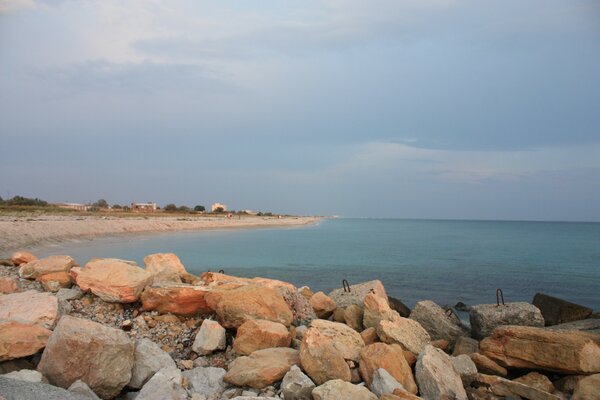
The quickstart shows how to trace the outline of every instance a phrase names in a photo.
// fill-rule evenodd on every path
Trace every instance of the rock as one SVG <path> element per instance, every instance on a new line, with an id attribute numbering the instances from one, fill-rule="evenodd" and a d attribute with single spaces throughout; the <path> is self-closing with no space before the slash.
<path id="1" fill-rule="evenodd" d="M 525 302 L 515 302 L 498 306 L 495 304 L 477 305 L 473 306 L 470 313 L 471 333 L 474 338 L 481 339 L 489 336 L 496 327 L 504 325 L 510 325 L 544 327 L 544 320 L 540 311 L 537 307 Z"/>
<path id="2" fill-rule="evenodd" d="M 331 316 L 333 312 L 337 306 L 335 302 L 331 298 L 321 291 L 319 291 L 313 295 L 310 299 L 310 304 L 315 312 L 318 318 L 326 319 Z"/>
<path id="3" fill-rule="evenodd" d="M 348 381 L 352 379 L 350 368 L 341 352 L 335 348 L 330 338 L 320 334 L 308 334 L 309 329 L 304 335 L 301 343 L 299 356 L 302 367 L 314 382 L 318 385 L 330 380 L 337 379 Z"/>
<path id="4" fill-rule="evenodd" d="M 291 334 L 283 324 L 266 320 L 248 320 L 238 328 L 236 338 L 233 344 L 234 350 L 239 354 L 244 355 L 248 355 L 257 350 L 278 347 L 289 347 L 291 343 Z M 223 335 L 223 346 L 225 344 Z"/>
<path id="5" fill-rule="evenodd" d="M 467 354 L 475 353 L 479 351 L 479 342 L 476 340 L 469 337 L 463 336 L 459 336 L 456 340 L 454 345 L 453 356 L 457 356 L 463 354 L 469 355 Z"/>
<path id="6" fill-rule="evenodd" d="M 385 299 L 388 298 L 384 287 L 380 280 L 375 280 L 356 284 L 350 286 L 350 292 L 345 292 L 343 288 L 337 289 L 329 293 L 329 297 L 336 303 L 338 307 L 347 307 L 353 304 L 360 306 L 364 304 L 365 297 L 370 293 L 373 293 Z"/>
<path id="7" fill-rule="evenodd" d="M 578 382 L 573 393 L 572 400 L 596 400 L 600 399 L 600 374 L 595 374 L 583 378 Z"/>
<path id="8" fill-rule="evenodd" d="M 590 308 L 586 307 L 558 298 L 540 293 L 536 293 L 533 299 L 533 305 L 540 309 L 542 315 L 546 326 L 586 319 L 592 314 L 593 310 Z"/>
<path id="9" fill-rule="evenodd" d="M 69 316 L 64 316 L 60 320 L 48 342 L 41 358 L 38 369 L 54 385 L 66 388 L 80 378 L 100 397 L 109 398 L 115 397 L 131 379 L 131 373 L 134 363 L 134 344 L 125 332 L 98 323 Z"/>
<path id="10" fill-rule="evenodd" d="M 523 384 L 496 376 L 482 374 L 478 374 L 474 381 L 479 385 L 486 385 L 494 395 L 503 396 L 510 398 L 522 398 L 532 400 L 560 400 L 561 398 L 552 394 L 543 391 Z"/>
<path id="11" fill-rule="evenodd" d="M 226 296 L 222 296 L 216 307 L 216 312 L 222 326 L 226 328 L 237 328 L 249 319 L 263 319 L 281 323 L 286 326 L 290 325 L 293 319 L 293 315 L 292 311 L 281 295 L 274 289 L 253 285 L 249 286 L 243 286 L 236 289 L 229 290 Z"/>
<path id="12" fill-rule="evenodd" d="M 403 355 L 408 364 L 411 368 L 416 364 L 417 358 L 413 353 L 407 350 L 403 350 Z"/>
<path id="13" fill-rule="evenodd" d="M 513 381 L 535 388 L 548 393 L 553 393 L 555 390 L 554 386 L 548 377 L 535 371 L 534 371 L 513 380 Z"/>
<path id="14" fill-rule="evenodd" d="M 6 378 L 0 376 L 0 395 L 3 399 L 8 400 L 86 400 L 86 398 L 58 387 L 43 383 L 36 383 Z"/>
<path id="15" fill-rule="evenodd" d="M 379 397 L 385 394 L 391 394 L 395 389 L 403 387 L 398 381 L 383 368 L 378 368 L 373 374 L 370 389 L 375 395 Z"/>
<path id="16" fill-rule="evenodd" d="M 567 375 L 553 382 L 553 386 L 554 386 L 556 390 L 569 394 L 573 393 L 579 381 L 585 377 L 584 375 Z"/>
<path id="17" fill-rule="evenodd" d="M 103 300 L 107 302 L 130 303 L 137 301 L 144 288 L 152 281 L 152 275 L 137 266 L 122 260 L 112 259 L 94 259 L 86 264 L 77 274 L 76 281 L 79 287 L 84 291 L 90 291 Z"/>
<path id="18" fill-rule="evenodd" d="M 73 384 L 69 386 L 68 391 L 81 396 L 84 398 L 92 400 L 101 400 L 89 387 L 86 383 L 80 380 L 76 380 Z"/>
<path id="19" fill-rule="evenodd" d="M 333 313 L 332 318 L 334 322 L 345 323 L 344 312 L 345 314 L 345 308 L 344 308 L 339 307 L 335 309 Z"/>
<path id="20" fill-rule="evenodd" d="M 146 338 L 142 338 L 135 341 L 134 364 L 131 373 L 131 378 L 127 386 L 131 388 L 138 389 L 142 388 L 147 381 L 158 371 L 163 368 L 172 367 L 176 367 L 176 364 L 169 354 L 162 350 L 159 345 Z"/>
<path id="21" fill-rule="evenodd" d="M 402 390 L 403 389 L 399 388 L 394 390 L 393 394 L 388 394 L 384 395 L 379 399 L 382 400 L 422 400 L 422 398 Z"/>
<path id="22" fill-rule="evenodd" d="M 400 300 L 390 296 L 388 296 L 388 302 L 389 304 L 391 309 L 399 313 L 400 316 L 407 318 L 410 316 L 411 312 L 410 308 L 407 306 Z"/>
<path id="23" fill-rule="evenodd" d="M 541 328 L 517 326 L 504 326 L 495 329 L 491 337 L 484 339 L 480 344 L 481 353 L 498 362 L 505 367 L 531 369 L 540 369 L 568 374 L 592 374 L 600 372 L 600 336 L 577 331 L 554 331 Z"/>
<path id="24" fill-rule="evenodd" d="M 376 328 L 371 327 L 364 330 L 360 333 L 362 338 L 365 343 L 365 345 L 368 345 L 377 342 L 379 339 Z"/>
<path id="25" fill-rule="evenodd" d="M 345 308 L 343 316 L 344 318 L 344 322 L 353 329 L 359 332 L 363 331 L 363 323 L 362 323 L 364 316 L 363 309 L 355 304 L 353 304 Z"/>
<path id="26" fill-rule="evenodd" d="M 290 369 L 285 375 L 281 384 L 282 395 L 285 400 L 312 400 L 312 391 L 315 387 L 315 385 L 309 377 L 303 373 L 298 366 L 294 365 Z"/>
<path id="27" fill-rule="evenodd" d="M 451 348 L 459 336 L 464 336 L 468 334 L 467 329 L 448 316 L 442 308 L 432 301 L 427 300 L 418 302 L 413 309 L 410 318 L 420 323 L 429 334 L 432 340 L 438 340 L 442 339 L 448 341 Z"/>
<path id="28" fill-rule="evenodd" d="M 181 371 L 175 367 L 168 367 L 159 370 L 143 387 L 135 398 L 137 400 L 187 400 L 187 392 L 182 387 L 182 376 Z"/>
<path id="29" fill-rule="evenodd" d="M 46 380 L 40 372 L 34 370 L 22 369 L 23 370 L 15 371 L 1 375 L 2 377 L 19 380 L 29 382 L 43 382 Z M 1 396 L 1 391 L 0 394 Z"/>
<path id="30" fill-rule="evenodd" d="M 439 340 L 434 340 L 430 342 L 431 345 L 444 351 L 446 351 L 447 350 L 449 346 L 449 342 L 447 340 L 443 339 L 437 339 Z"/>
<path id="31" fill-rule="evenodd" d="M 177 255 L 170 253 L 156 253 L 144 257 L 145 270 L 154 276 L 153 281 L 154 283 L 163 282 L 181 282 L 181 276 L 187 274 L 187 272 Z"/>
<path id="32" fill-rule="evenodd" d="M 212 367 L 199 367 L 183 372 L 183 375 L 189 383 L 189 389 L 191 393 L 194 393 L 211 398 L 221 396 L 227 387 L 228 386 L 223 379 L 226 373 L 225 369 Z"/>
<path id="33" fill-rule="evenodd" d="M 342 399 L 363 400 L 377 400 L 377 396 L 363 386 L 357 385 L 338 379 L 328 381 L 317 387 L 312 392 L 313 400 L 338 400 Z"/>
<path id="34" fill-rule="evenodd" d="M 0 276 L 0 293 L 2 294 L 6 294 L 15 293 L 20 291 L 20 286 L 18 281 L 16 278 L 4 276 Z"/>
<path id="35" fill-rule="evenodd" d="M 56 294 L 56 298 L 60 301 L 58 302 L 64 301 L 68 301 L 82 298 L 84 293 L 78 288 L 80 287 L 74 287 L 70 288 L 60 288 Z"/>
<path id="36" fill-rule="evenodd" d="M 427 400 L 433 400 L 445 398 L 460 400 L 467 400 L 467 396 L 463 386 L 461 378 L 454 368 L 450 357 L 442 351 L 430 345 L 429 344 L 419 356 L 416 365 L 416 378 L 419 388 L 421 396 Z"/>
<path id="37" fill-rule="evenodd" d="M 286 288 L 281 288 L 276 290 L 278 290 L 292 311 L 293 317 L 292 323 L 296 326 L 305 325 L 309 324 L 312 320 L 317 319 L 317 317 L 308 299 L 300 294 L 298 291 L 294 292 L 291 291 Z"/>
<path id="38" fill-rule="evenodd" d="M 35 279 L 42 284 L 44 290 L 51 292 L 57 292 L 62 288 L 67 288 L 71 287 L 72 283 L 71 277 L 69 273 L 62 271 L 43 275 Z"/>
<path id="39" fill-rule="evenodd" d="M 547 329 L 554 330 L 575 330 L 590 333 L 596 334 L 600 335 L 600 319 L 587 319 L 585 320 L 575 321 L 556 325 L 548 327 Z"/>
<path id="40" fill-rule="evenodd" d="M 30 322 L 23 322 L 11 320 L 0 321 L 0 361 L 16 359 L 34 354 L 45 347 L 48 340 L 52 332 L 43 327 Z"/>
<path id="41" fill-rule="evenodd" d="M 171 313 L 176 315 L 191 316 L 199 314 L 205 315 L 213 313 L 215 311 L 207 304 L 206 295 L 210 290 L 204 287 L 195 286 L 184 284 L 161 284 L 146 287 L 140 297 L 144 310 L 155 310 L 161 313 Z"/>
<path id="42" fill-rule="evenodd" d="M 369 292 L 365 297 L 364 303 L 363 326 L 366 328 L 373 327 L 377 327 L 380 321 L 384 320 L 389 321 L 399 318 L 399 314 L 390 308 L 387 302 L 387 299 Z"/>
<path id="43" fill-rule="evenodd" d="M 255 351 L 249 356 L 243 356 L 236 359 L 229 365 L 229 369 L 224 378 L 224 381 L 240 387 L 247 386 L 258 390 L 281 380 L 290 369 L 292 365 L 299 365 L 298 351 L 290 348 L 273 348 Z"/>
<path id="44" fill-rule="evenodd" d="M 205 319 L 196 335 L 192 348 L 193 351 L 200 355 L 207 355 L 212 353 L 217 350 L 224 350 L 226 346 L 226 333 L 224 328 L 216 321 Z"/>
<path id="45" fill-rule="evenodd" d="M 479 353 L 472 353 L 467 355 L 469 356 L 476 366 L 478 372 L 485 374 L 492 375 L 496 375 L 504 377 L 507 376 L 508 372 L 505 368 L 499 365 L 495 362 L 489 358 Z"/>
<path id="46" fill-rule="evenodd" d="M 389 344 L 396 343 L 400 344 L 404 348 L 412 352 L 416 355 L 420 353 L 424 350 L 425 346 L 429 344 L 431 340 L 429 335 L 425 329 L 417 322 L 408 318 L 398 317 L 391 321 L 382 320 L 377 327 L 377 333 L 381 341 Z"/>
<path id="47" fill-rule="evenodd" d="M 411 369 L 403 355 L 402 349 L 396 345 L 390 345 L 383 343 L 374 343 L 363 348 L 360 354 L 359 371 L 368 388 L 371 388 L 373 375 L 378 369 L 383 368 L 409 392 L 415 394 L 417 393 L 417 389 Z"/>
<path id="48" fill-rule="evenodd" d="M 476 377 L 478 370 L 475 364 L 469 356 L 464 354 L 455 357 L 451 357 L 451 359 L 453 366 L 456 371 L 460 376 L 464 387 L 468 387 Z"/>
<path id="49" fill-rule="evenodd" d="M 470 312 L 471 308 L 471 307 L 460 301 L 455 304 L 454 308 L 458 311 L 466 312 Z"/>
<path id="50" fill-rule="evenodd" d="M 346 360 L 351 360 L 355 362 L 358 362 L 361 349 L 364 347 L 364 342 L 360 334 L 344 324 L 323 320 L 314 320 L 305 334 L 305 338 L 308 337 L 321 336 L 329 340 L 335 349 L 339 351 L 342 356 Z"/>
<path id="51" fill-rule="evenodd" d="M 16 265 L 9 259 L 0 259 L 0 266 L 13 267 Z"/>
<path id="52" fill-rule="evenodd" d="M 60 255 L 52 256 L 22 264 L 19 269 L 19 275 L 21 278 L 34 279 L 46 274 L 57 272 L 68 272 L 76 264 L 74 259 L 68 256 Z"/>
<path id="53" fill-rule="evenodd" d="M 17 320 L 21 322 L 30 322 L 48 329 L 52 329 L 60 316 L 61 311 L 56 297 L 48 293 L 42 293 L 31 290 L 30 291 L 1 295 L 0 298 L 0 320 Z"/>
<path id="54" fill-rule="evenodd" d="M 300 294 L 307 299 L 310 299 L 313 295 L 313 293 L 309 286 L 304 286 L 298 289 L 298 293 Z"/>
<path id="55" fill-rule="evenodd" d="M 36 256 L 30 253 L 22 251 L 18 252 L 16 252 L 12 254 L 11 258 L 11 262 L 16 266 L 20 266 L 21 264 L 25 264 L 34 261 L 38 259 Z"/>

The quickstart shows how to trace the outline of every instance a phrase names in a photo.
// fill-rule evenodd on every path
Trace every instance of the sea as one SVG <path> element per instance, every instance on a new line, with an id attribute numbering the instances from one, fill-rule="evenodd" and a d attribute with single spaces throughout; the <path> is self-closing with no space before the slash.
<path id="1" fill-rule="evenodd" d="M 531 301 L 538 291 L 600 310 L 600 223 L 439 220 L 381 219 L 339 219 L 322 219 L 314 225 L 290 228 L 218 230 L 99 238 L 89 241 L 72 241 L 41 249 L 41 255 L 69 254 L 82 265 L 94 257 L 112 257 L 137 261 L 141 266 L 145 255 L 161 252 L 172 252 L 178 255 L 189 272 L 199 274 L 205 271 L 223 271 L 228 274 L 246 277 L 260 276 L 288 281 L 298 286 L 308 285 L 314 291 L 328 291 L 341 287 L 344 279 L 351 285 L 375 279 L 382 280 L 388 294 L 399 299 L 411 307 L 420 300 L 432 300 L 441 305 L 455 305 L 458 301 L 467 304 L 495 304 L 497 289 L 501 289 L 505 302 Z"/>

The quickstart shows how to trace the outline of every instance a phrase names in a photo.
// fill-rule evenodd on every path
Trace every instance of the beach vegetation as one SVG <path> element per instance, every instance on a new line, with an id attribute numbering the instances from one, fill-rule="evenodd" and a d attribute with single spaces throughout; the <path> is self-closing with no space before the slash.
<path id="1" fill-rule="evenodd" d="M 164 207 L 164 211 L 169 212 L 173 212 L 177 211 L 177 206 L 174 204 L 173 203 L 169 203 Z"/>
<path id="2" fill-rule="evenodd" d="M 123 209 L 123 208 L 122 206 L 118 204 L 115 204 L 111 207 L 114 209 Z"/>
<path id="3" fill-rule="evenodd" d="M 101 208 L 108 208 L 109 206 L 108 202 L 104 199 L 100 199 L 91 205 L 94 207 Z"/>
<path id="4" fill-rule="evenodd" d="M 204 212 L 205 210 L 205 206 L 201 205 L 197 205 L 194 207 L 194 211 L 199 212 Z"/>
<path id="5" fill-rule="evenodd" d="M 185 206 L 182 206 L 178 207 L 177 211 L 182 212 L 189 212 L 192 210 L 189 207 Z"/>
<path id="6" fill-rule="evenodd" d="M 10 206 L 31 206 L 44 207 L 48 205 L 47 202 L 38 198 L 28 198 L 21 196 L 14 196 L 13 198 L 5 200 L 0 199 L 0 204 Z"/>
<path id="7" fill-rule="evenodd" d="M 214 209 L 213 212 L 214 213 L 222 213 L 224 212 L 224 208 L 222 207 L 218 207 Z"/>

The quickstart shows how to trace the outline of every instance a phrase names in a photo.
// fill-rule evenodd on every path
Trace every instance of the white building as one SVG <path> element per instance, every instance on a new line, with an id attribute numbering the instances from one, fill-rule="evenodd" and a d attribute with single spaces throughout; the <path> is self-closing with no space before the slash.
<path id="1" fill-rule="evenodd" d="M 226 210 L 227 212 L 227 205 L 217 202 L 211 205 L 211 211 L 214 212 L 218 210 L 225 212 Z"/>

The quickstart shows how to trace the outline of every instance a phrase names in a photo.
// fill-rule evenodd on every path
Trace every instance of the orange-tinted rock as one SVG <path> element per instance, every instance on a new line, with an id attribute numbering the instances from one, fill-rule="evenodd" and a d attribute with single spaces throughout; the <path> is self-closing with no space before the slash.
<path id="1" fill-rule="evenodd" d="M 58 301 L 56 297 L 48 293 L 42 293 L 32 290 L 11 294 L 7 294 L 0 296 L 0 320 L 17 320 L 21 322 L 30 322 L 48 329 L 52 329 L 60 316 L 59 313 Z"/>
<path id="2" fill-rule="evenodd" d="M 36 280 L 40 282 L 46 291 L 55 292 L 62 288 L 68 288 L 72 286 L 71 275 L 67 272 L 61 271 L 59 272 L 51 273 L 40 276 Z"/>
<path id="3" fill-rule="evenodd" d="M 337 306 L 335 302 L 325 294 L 321 290 L 312 296 L 309 301 L 312 307 L 316 314 L 320 318 L 327 319 L 333 313 Z"/>
<path id="4" fill-rule="evenodd" d="M 134 362 L 134 343 L 125 332 L 88 320 L 65 316 L 59 322 L 48 342 L 42 356 L 38 369 L 53 385 L 68 388 L 71 384 L 80 379 L 84 382 L 99 396 L 103 398 L 114 398 L 131 379 Z"/>
<path id="5" fill-rule="evenodd" d="M 307 299 L 310 299 L 314 294 L 312 290 L 308 286 L 304 286 L 298 289 L 299 293 Z"/>
<path id="6" fill-rule="evenodd" d="M 360 333 L 361 336 L 366 345 L 368 345 L 376 342 L 379 341 L 379 340 L 376 329 L 372 327 L 364 330 Z"/>
<path id="7" fill-rule="evenodd" d="M 372 293 L 385 299 L 388 299 L 383 284 L 378 280 L 371 281 L 350 285 L 350 293 L 341 288 L 334 290 L 328 294 L 336 303 L 338 307 L 346 307 L 352 304 L 355 304 L 359 306 L 363 306 L 365 298 L 368 294 Z"/>
<path id="8" fill-rule="evenodd" d="M 129 303 L 137 301 L 144 288 L 152 282 L 153 276 L 141 268 L 128 262 L 122 260 L 112 259 L 96 259 L 87 263 L 85 267 L 81 269 L 77 275 L 76 281 L 80 288 L 85 291 L 90 291 L 103 300 L 107 302 Z"/>
<path id="9" fill-rule="evenodd" d="M 350 369 L 341 352 L 334 347 L 332 341 L 327 337 L 320 335 L 307 335 L 305 333 L 302 340 L 300 348 L 300 362 L 302 367 L 309 377 L 318 385 L 330 380 L 339 379 L 350 382 L 352 377 Z"/>
<path id="10" fill-rule="evenodd" d="M 405 359 L 411 368 L 412 367 L 415 365 L 415 364 L 417 360 L 417 357 L 411 352 L 407 350 L 403 350 L 403 354 Z"/>
<path id="11" fill-rule="evenodd" d="M 27 252 L 22 251 L 20 252 L 16 252 L 12 254 L 11 259 L 12 263 L 16 266 L 20 266 L 21 264 L 25 264 L 34 261 L 38 259 L 35 255 L 32 254 Z"/>
<path id="12" fill-rule="evenodd" d="M 234 350 L 239 354 L 248 355 L 257 350 L 279 347 L 289 347 L 291 342 L 291 337 L 290 333 L 286 327 L 280 323 L 264 320 L 248 320 L 238 328 L 236 338 L 233 344 Z"/>
<path id="13" fill-rule="evenodd" d="M 19 291 L 20 289 L 18 281 L 16 278 L 4 276 L 0 276 L 0 293 L 6 294 L 15 293 Z"/>
<path id="14" fill-rule="evenodd" d="M 187 273 L 179 258 L 174 253 L 156 253 L 144 257 L 145 270 L 154 276 L 154 283 L 163 282 L 181 282 L 181 277 Z"/>
<path id="15" fill-rule="evenodd" d="M 56 272 L 67 272 L 76 264 L 74 259 L 68 256 L 62 255 L 56 255 L 32 261 L 21 265 L 19 269 L 19 273 L 20 277 L 30 279 L 35 279 L 43 275 Z"/>
<path id="16" fill-rule="evenodd" d="M 37 353 L 40 349 L 44 348 L 52 332 L 43 327 L 30 322 L 23 322 L 11 320 L 0 321 L 0 361 L 4 361 L 28 356 Z"/>
<path id="17" fill-rule="evenodd" d="M 365 296 L 364 303 L 364 309 L 363 324 L 365 328 L 374 327 L 376 328 L 381 320 L 385 320 L 390 321 L 399 316 L 397 312 L 391 309 L 386 298 L 380 296 L 373 293 L 370 293 Z"/>
<path id="18" fill-rule="evenodd" d="M 419 355 L 430 342 L 430 337 L 426 330 L 416 321 L 398 316 L 391 321 L 385 320 L 381 320 L 377 327 L 377 332 L 381 341 L 390 344 L 397 343 L 402 345 L 405 349 Z"/>
<path id="19" fill-rule="evenodd" d="M 298 365 L 299 361 L 298 356 L 298 351 L 290 348 L 271 348 L 255 351 L 249 356 L 243 356 L 236 359 L 229 365 L 229 369 L 224 377 L 224 381 L 234 385 L 242 387 L 247 386 L 257 389 L 263 388 L 276 382 L 280 381 L 293 365 Z"/>
<path id="20" fill-rule="evenodd" d="M 353 329 L 359 332 L 363 331 L 363 319 L 364 315 L 363 308 L 354 304 L 353 304 L 345 308 L 344 313 L 344 322 Z"/>
<path id="21" fill-rule="evenodd" d="M 513 380 L 514 382 L 518 382 L 545 392 L 552 393 L 555 391 L 554 386 L 548 377 L 535 371 L 534 371 Z"/>
<path id="22" fill-rule="evenodd" d="M 293 317 L 292 311 L 281 295 L 274 289 L 266 287 L 252 285 L 248 285 L 227 291 L 225 295 L 220 298 L 216 307 L 216 313 L 222 326 L 226 328 L 237 328 L 248 320 L 255 319 L 263 319 L 281 323 L 287 327 L 291 324 Z"/>
<path id="23" fill-rule="evenodd" d="M 431 342 L 431 345 L 442 350 L 446 351 L 449 345 L 449 344 L 448 340 L 443 339 L 439 339 Z"/>
<path id="24" fill-rule="evenodd" d="M 507 376 L 508 372 L 505 368 L 499 365 L 494 361 L 483 355 L 479 353 L 470 353 L 469 356 L 476 366 L 479 373 L 491 375 L 496 375 L 504 377 Z"/>
<path id="25" fill-rule="evenodd" d="M 170 313 L 180 315 L 189 316 L 199 314 L 209 314 L 215 311 L 208 306 L 206 299 L 206 294 L 210 291 L 207 288 L 182 284 L 164 284 L 155 286 L 147 286 L 141 295 L 140 299 L 145 310 L 155 310 L 161 313 Z"/>
<path id="26" fill-rule="evenodd" d="M 344 358 L 344 359 L 358 362 L 361 349 L 365 346 L 364 342 L 360 334 L 344 324 L 318 319 L 312 321 L 309 328 L 304 335 L 304 337 L 314 337 L 318 336 L 323 337 L 331 342 L 334 348 L 338 350 Z"/>
<path id="27" fill-rule="evenodd" d="M 198 284 L 202 283 L 202 284 L 213 287 L 220 286 L 233 283 L 238 285 L 256 285 L 274 289 L 277 288 L 284 288 L 295 292 L 297 287 L 287 282 L 271 279 L 257 277 L 252 279 L 239 277 L 209 271 L 204 273 L 200 276 Z"/>
<path id="28" fill-rule="evenodd" d="M 362 377 L 368 387 L 371 387 L 373 374 L 378 368 L 383 368 L 399 382 L 403 385 L 406 390 L 413 394 L 417 394 L 417 387 L 410 367 L 405 359 L 402 351 L 399 347 L 395 347 L 382 343 L 375 343 L 363 348 L 360 353 L 360 363 L 359 369 Z"/>

